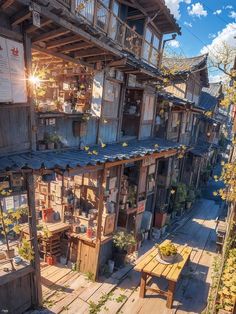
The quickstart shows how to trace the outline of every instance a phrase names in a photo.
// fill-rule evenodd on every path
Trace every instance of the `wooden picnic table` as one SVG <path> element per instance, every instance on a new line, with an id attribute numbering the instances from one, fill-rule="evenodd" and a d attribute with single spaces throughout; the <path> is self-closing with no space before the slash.
<path id="1" fill-rule="evenodd" d="M 158 255 L 158 248 L 154 247 L 151 249 L 149 251 L 141 261 L 135 266 L 134 270 L 141 272 L 140 295 L 141 299 L 145 297 L 146 290 L 158 293 L 167 297 L 167 308 L 172 308 L 174 294 L 176 285 L 183 269 L 189 260 L 192 249 L 186 245 L 180 245 L 174 244 L 177 246 L 178 254 L 175 263 L 171 264 L 165 264 L 160 262 L 160 259 L 155 259 Z M 168 282 L 168 290 L 164 291 L 159 289 L 155 289 L 147 286 L 147 280 L 153 277 L 165 278 Z M 164 245 L 170 241 L 168 239 L 159 245 Z"/>

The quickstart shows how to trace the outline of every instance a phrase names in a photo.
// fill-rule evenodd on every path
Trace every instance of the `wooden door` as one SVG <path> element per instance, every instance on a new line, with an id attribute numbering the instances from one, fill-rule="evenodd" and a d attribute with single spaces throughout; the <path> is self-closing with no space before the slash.
<path id="1" fill-rule="evenodd" d="M 145 92 L 143 99 L 143 104 L 141 120 L 140 125 L 139 138 L 141 139 L 150 137 L 152 133 L 153 122 L 154 118 L 155 104 L 155 94 L 151 93 L 147 93 Z"/>
<path id="2" fill-rule="evenodd" d="M 100 119 L 99 136 L 98 140 L 103 143 L 111 143 L 117 141 L 118 121 L 119 105 L 120 97 L 120 93 L 121 87 L 119 83 L 110 80 L 106 80 L 105 82 L 105 86 L 103 98 L 102 111 L 102 118 Z"/>
<path id="3" fill-rule="evenodd" d="M 96 269 L 96 264 L 95 266 L 96 261 L 95 254 L 95 246 L 92 244 L 87 242 L 81 241 L 79 241 L 78 256 L 77 264 L 78 266 L 78 270 L 83 273 L 87 273 L 89 272 L 94 274 Z"/>

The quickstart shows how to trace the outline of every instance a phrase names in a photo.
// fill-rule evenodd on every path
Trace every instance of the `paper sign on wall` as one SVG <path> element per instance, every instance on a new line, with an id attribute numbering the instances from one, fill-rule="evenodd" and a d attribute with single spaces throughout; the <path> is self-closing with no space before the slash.
<path id="1" fill-rule="evenodd" d="M 18 42 L 0 37 L 0 102 L 26 103 L 27 99 L 27 95 L 25 74 L 24 63 L 24 53 L 23 44 Z"/>

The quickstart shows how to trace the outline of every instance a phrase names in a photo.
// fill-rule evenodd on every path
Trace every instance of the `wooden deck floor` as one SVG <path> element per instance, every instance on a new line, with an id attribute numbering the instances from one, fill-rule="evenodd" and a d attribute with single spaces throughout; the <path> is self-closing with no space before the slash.
<path id="1" fill-rule="evenodd" d="M 219 207 L 213 201 L 203 200 L 198 205 L 193 213 L 193 217 L 185 222 L 185 224 L 174 234 L 170 236 L 176 242 L 182 244 L 186 243 L 194 249 L 191 255 L 191 262 L 184 272 L 181 280 L 178 284 L 175 295 L 173 309 L 169 311 L 166 307 L 166 299 L 149 291 L 145 299 L 139 299 L 139 291 L 140 273 L 134 271 L 132 267 L 128 266 L 114 274 L 110 278 L 100 282 L 92 282 L 87 280 L 86 276 L 73 271 L 63 266 L 47 266 L 42 268 L 42 273 L 44 304 L 48 309 L 43 313 L 83 314 L 88 313 L 114 314 L 112 313 L 134 314 L 138 313 L 143 314 L 196 313 L 200 313 L 206 305 L 211 279 L 211 273 L 210 269 L 215 255 L 215 230 L 216 224 L 215 219 L 218 215 Z M 154 280 L 151 285 L 157 285 L 164 289 L 166 286 L 166 281 Z M 154 243 L 148 240 L 142 248 L 142 253 L 148 250 Z M 99 309 L 99 313 L 95 311 Z"/>

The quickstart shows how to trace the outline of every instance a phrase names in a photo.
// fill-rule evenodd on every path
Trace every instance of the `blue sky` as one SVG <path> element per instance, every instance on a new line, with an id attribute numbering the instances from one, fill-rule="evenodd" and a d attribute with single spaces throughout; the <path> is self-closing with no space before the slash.
<path id="1" fill-rule="evenodd" d="M 175 16 L 182 29 L 182 35 L 177 37 L 175 42 L 171 42 L 172 47 L 170 49 L 185 56 L 195 56 L 207 51 L 213 54 L 215 50 L 220 45 L 220 41 L 224 41 L 236 47 L 236 39 L 232 38 L 236 35 L 236 0 L 165 0 L 166 4 Z M 219 75 L 219 73 L 212 72 L 210 76 Z M 203 49 L 204 45 L 208 47 Z"/>

